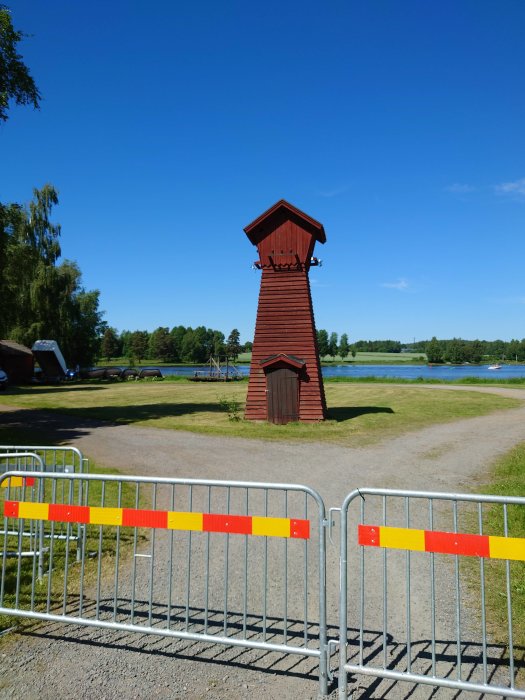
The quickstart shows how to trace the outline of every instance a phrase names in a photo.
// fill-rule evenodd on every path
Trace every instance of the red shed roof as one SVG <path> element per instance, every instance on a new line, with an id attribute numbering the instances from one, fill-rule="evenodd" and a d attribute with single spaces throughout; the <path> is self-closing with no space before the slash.
<path id="1" fill-rule="evenodd" d="M 271 355 L 264 359 L 260 360 L 260 366 L 264 368 L 271 366 L 280 362 L 283 362 L 297 368 L 298 369 L 302 369 L 305 365 L 305 361 L 302 359 L 295 356 L 283 353 L 280 353 Z"/>
<path id="2" fill-rule="evenodd" d="M 251 223 L 243 229 L 254 246 L 284 220 L 292 219 L 310 233 L 321 243 L 326 243 L 326 237 L 323 225 L 283 199 L 281 199 Z"/>

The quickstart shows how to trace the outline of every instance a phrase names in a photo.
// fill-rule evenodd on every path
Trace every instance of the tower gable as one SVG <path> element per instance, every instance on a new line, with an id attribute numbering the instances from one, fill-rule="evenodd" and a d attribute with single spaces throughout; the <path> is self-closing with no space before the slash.
<path id="1" fill-rule="evenodd" d="M 258 249 L 259 259 L 256 263 L 257 267 L 278 269 L 303 268 L 308 269 L 312 263 L 312 258 L 315 242 L 325 243 L 326 238 L 323 226 L 317 221 L 284 200 L 280 200 L 244 229 L 249 239 Z"/>

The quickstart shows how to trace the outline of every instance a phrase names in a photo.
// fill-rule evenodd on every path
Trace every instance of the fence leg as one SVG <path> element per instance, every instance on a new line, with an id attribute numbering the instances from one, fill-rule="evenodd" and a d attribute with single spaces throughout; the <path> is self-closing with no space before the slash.
<path id="1" fill-rule="evenodd" d="M 347 661 L 347 628 L 348 624 L 347 615 L 347 600 L 348 596 L 347 591 L 348 582 L 347 551 L 347 508 L 342 508 L 340 516 L 340 591 L 339 610 L 340 614 L 339 635 L 339 664 L 338 687 L 338 696 L 339 700 L 347 700 L 348 694 L 347 682 L 348 680 L 345 665 Z"/>
<path id="2" fill-rule="evenodd" d="M 329 649 L 325 646 L 321 646 L 321 652 L 319 664 L 319 689 L 318 700 L 322 700 L 328 697 L 328 657 Z"/>
<path id="3" fill-rule="evenodd" d="M 44 522 L 40 520 L 39 526 L 38 559 L 38 579 L 40 582 L 43 578 L 44 564 L 43 566 L 44 548 Z M 35 535 L 35 541 L 36 537 Z M 36 540 L 35 544 L 36 545 Z"/>
<path id="4" fill-rule="evenodd" d="M 82 557 L 82 545 L 83 531 L 86 525 L 78 524 L 77 529 L 77 537 L 76 558 L 76 562 L 79 563 Z M 79 506 L 83 506 L 82 480 L 80 480 L 79 485 L 78 502 Z"/>
<path id="5" fill-rule="evenodd" d="M 328 694 L 328 661 L 329 649 L 327 637 L 326 604 L 326 533 L 328 522 L 326 516 L 324 502 L 320 513 L 319 530 L 320 545 L 319 550 L 319 646 L 320 650 L 319 669 L 319 698 L 325 698 Z"/>

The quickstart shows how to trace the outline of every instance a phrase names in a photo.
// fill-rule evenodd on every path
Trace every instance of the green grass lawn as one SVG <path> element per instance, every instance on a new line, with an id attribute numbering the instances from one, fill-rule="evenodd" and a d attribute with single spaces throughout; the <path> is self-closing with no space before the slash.
<path id="1" fill-rule="evenodd" d="M 507 496 L 516 496 L 525 497 L 525 441 L 496 463 L 491 483 L 481 489 L 485 493 Z M 511 562 L 511 584 L 513 603 L 513 621 L 515 640 L 518 645 L 525 647 L 525 562 Z M 506 622 L 506 600 L 502 595 L 489 594 L 489 604 L 491 611 L 491 626 L 493 630 L 503 629 Z M 509 536 L 525 538 L 525 506 L 510 505 L 508 509 L 508 518 Z M 488 581 L 487 588 L 489 592 L 504 590 L 505 570 L 502 562 L 491 561 L 487 571 Z M 487 534 L 504 536 L 502 507 L 492 507 L 486 515 L 484 529 Z"/>
<path id="2" fill-rule="evenodd" d="M 14 388 L 1 397 L 1 402 L 20 407 L 44 409 L 75 416 L 127 424 L 239 437 L 284 440 L 328 441 L 350 445 L 362 444 L 441 422 L 487 414 L 494 411 L 519 406 L 521 400 L 473 392 L 435 391 L 421 387 L 367 384 L 325 383 L 329 420 L 316 424 L 293 423 L 283 426 L 242 420 L 248 383 L 215 384 L 184 382 L 123 383 L 24 387 Z"/>
<path id="3" fill-rule="evenodd" d="M 485 584 L 487 628 L 492 638 L 498 643 L 506 643 L 508 627 L 507 614 L 506 579 L 506 561 L 486 558 L 485 563 Z M 476 487 L 476 492 L 496 495 L 525 497 L 525 441 L 495 463 L 490 483 Z M 511 561 L 509 565 L 512 606 L 513 633 L 515 649 L 525 649 L 525 561 Z M 503 507 L 499 504 L 484 507 L 483 516 L 483 532 L 488 535 L 505 536 L 504 527 Z M 509 505 L 507 509 L 508 521 L 508 537 L 525 538 L 525 506 Z M 478 599 L 480 594 L 479 571 L 479 559 L 465 557 L 463 565 L 466 571 L 473 595 Z M 478 532 L 478 516 L 472 513 L 469 524 L 471 532 Z M 518 676 L 522 684 L 525 679 L 525 673 L 522 668 Z"/>

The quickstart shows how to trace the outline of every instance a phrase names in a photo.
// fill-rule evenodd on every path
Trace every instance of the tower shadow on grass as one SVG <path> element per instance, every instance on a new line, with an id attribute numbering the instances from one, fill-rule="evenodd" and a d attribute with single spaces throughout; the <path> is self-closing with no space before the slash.
<path id="1" fill-rule="evenodd" d="M 358 417 L 362 415 L 380 413 L 387 413 L 392 414 L 394 413 L 393 409 L 389 407 L 371 406 L 360 406 L 354 407 L 331 407 L 328 411 L 328 418 L 340 422 L 350 420 Z"/>

